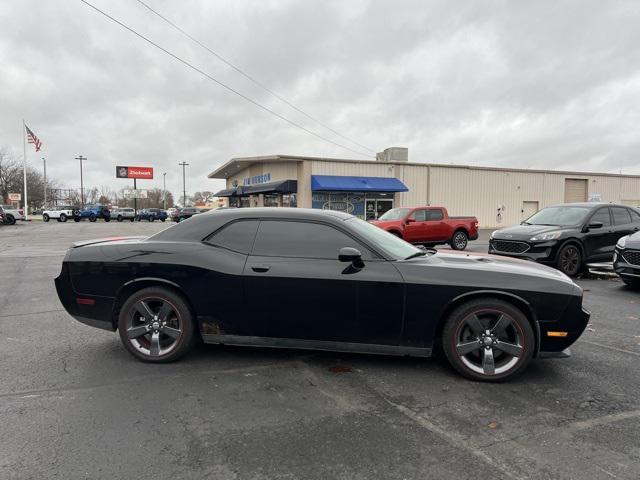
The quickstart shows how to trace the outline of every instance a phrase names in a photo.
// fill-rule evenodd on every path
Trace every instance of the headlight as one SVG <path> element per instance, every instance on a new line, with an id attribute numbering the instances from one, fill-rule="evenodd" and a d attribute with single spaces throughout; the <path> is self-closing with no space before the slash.
<path id="1" fill-rule="evenodd" d="M 620 238 L 617 243 L 616 246 L 620 248 L 624 248 L 626 244 L 626 241 L 628 237 L 625 236 L 625 237 Z"/>
<path id="2" fill-rule="evenodd" d="M 562 233 L 561 231 L 555 231 L 557 232 L 552 232 L 541 234 L 531 237 L 530 241 L 545 241 L 552 240 L 556 239 L 560 237 Z"/>
<path id="3" fill-rule="evenodd" d="M 496 230 L 494 231 L 490 234 L 490 239 L 493 239 L 496 232 L 497 234 L 498 230 Z"/>

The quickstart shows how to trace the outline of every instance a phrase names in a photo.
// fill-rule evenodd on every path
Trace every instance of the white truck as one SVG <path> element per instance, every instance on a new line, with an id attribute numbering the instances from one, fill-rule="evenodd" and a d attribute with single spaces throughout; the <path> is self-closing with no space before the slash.
<path id="1" fill-rule="evenodd" d="M 15 224 L 17 220 L 25 220 L 24 211 L 21 209 L 17 209 L 10 205 L 0 205 L 3 208 L 5 216 L 5 223 L 9 225 Z"/>
<path id="2" fill-rule="evenodd" d="M 45 209 L 42 214 L 43 221 L 47 222 L 51 219 L 55 219 L 60 222 L 65 222 L 69 219 L 72 219 L 74 215 L 74 207 L 68 206 L 57 206 L 49 209 Z"/>

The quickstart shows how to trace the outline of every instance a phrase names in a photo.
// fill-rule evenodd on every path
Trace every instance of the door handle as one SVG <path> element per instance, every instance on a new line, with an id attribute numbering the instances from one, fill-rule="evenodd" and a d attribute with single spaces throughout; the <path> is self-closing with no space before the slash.
<path id="1" fill-rule="evenodd" d="M 251 269 L 255 272 L 262 273 L 269 271 L 270 267 L 269 265 L 261 264 L 257 264 L 255 265 L 251 265 Z"/>

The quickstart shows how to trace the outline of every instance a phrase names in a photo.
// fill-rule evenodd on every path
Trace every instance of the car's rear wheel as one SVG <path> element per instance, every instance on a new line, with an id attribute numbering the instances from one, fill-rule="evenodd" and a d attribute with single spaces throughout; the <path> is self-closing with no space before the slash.
<path id="1" fill-rule="evenodd" d="M 128 298 L 122 307 L 118 321 L 119 334 L 123 344 L 128 351 L 140 360 L 149 362 L 160 363 L 174 361 L 186 353 L 193 343 L 196 333 L 192 314 L 185 300 L 175 292 L 161 287 L 149 287 L 136 292 Z"/>
<path id="2" fill-rule="evenodd" d="M 14 225 L 16 222 L 16 220 L 14 216 L 10 214 L 7 214 L 5 218 L 5 224 L 10 225 Z"/>
<path id="3" fill-rule="evenodd" d="M 96 220 L 96 216 L 93 214 L 92 213 L 89 217 L 89 221 L 91 222 L 95 222 Z"/>
<path id="4" fill-rule="evenodd" d="M 135 218 L 131 218 L 130 221 L 133 222 L 134 222 Z"/>
<path id="5" fill-rule="evenodd" d="M 154 221 L 154 217 L 149 217 L 148 220 L 149 222 L 153 222 Z"/>
<path id="6" fill-rule="evenodd" d="M 451 366 L 464 376 L 474 380 L 495 382 L 510 380 L 522 373 L 531 360 L 535 347 L 535 339 L 533 330 L 526 316 L 516 307 L 502 300 L 489 298 L 469 301 L 455 309 L 446 321 L 442 335 L 442 347 Z"/>
<path id="7" fill-rule="evenodd" d="M 573 244 L 568 244 L 561 248 L 558 254 L 557 268 L 568 276 L 576 276 L 581 270 L 583 265 L 582 262 L 582 255 L 579 247 Z"/>
<path id="8" fill-rule="evenodd" d="M 465 232 L 460 230 L 460 231 L 455 232 L 450 242 L 450 246 L 455 250 L 463 250 L 467 247 L 468 243 L 468 237 Z"/>
<path id="9" fill-rule="evenodd" d="M 123 219 L 121 215 L 118 215 L 117 218 L 117 222 L 122 222 Z"/>
<path id="10" fill-rule="evenodd" d="M 62 213 L 61 215 L 60 213 L 60 220 L 61 222 L 65 222 L 67 221 L 67 217 L 66 214 Z"/>
<path id="11" fill-rule="evenodd" d="M 160 221 L 164 223 L 166 219 L 164 218 L 159 219 L 162 220 Z"/>
<path id="12" fill-rule="evenodd" d="M 50 218 L 51 217 L 47 214 L 43 214 L 43 221 L 45 222 L 49 222 Z"/>

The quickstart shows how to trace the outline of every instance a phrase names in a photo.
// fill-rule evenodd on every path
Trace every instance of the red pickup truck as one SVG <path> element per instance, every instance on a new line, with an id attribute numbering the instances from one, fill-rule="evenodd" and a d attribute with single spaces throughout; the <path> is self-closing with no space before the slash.
<path id="1" fill-rule="evenodd" d="M 448 243 L 454 250 L 464 250 L 467 246 L 469 240 L 476 240 L 478 236 L 478 222 L 476 217 L 467 216 L 463 217 L 456 216 L 451 218 L 448 214 L 447 209 L 443 207 L 431 206 L 427 207 L 400 207 L 389 210 L 375 221 L 369 222 L 411 243 L 435 245 Z"/>

